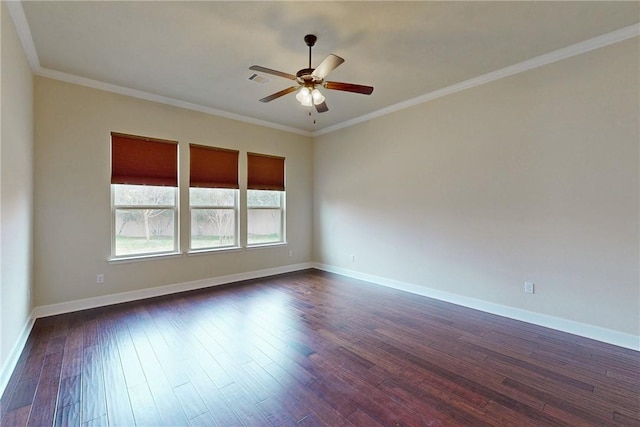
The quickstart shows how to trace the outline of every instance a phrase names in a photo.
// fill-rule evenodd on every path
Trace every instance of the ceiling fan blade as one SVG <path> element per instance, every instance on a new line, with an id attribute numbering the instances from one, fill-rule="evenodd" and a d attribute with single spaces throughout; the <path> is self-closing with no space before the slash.
<path id="1" fill-rule="evenodd" d="M 258 101 L 263 102 L 265 102 L 263 103 L 269 102 L 280 97 L 295 91 L 298 89 L 298 86 L 293 86 L 295 87 L 290 87 L 263 98 Z"/>
<path id="2" fill-rule="evenodd" d="M 296 80 L 296 76 L 286 73 L 271 69 L 256 65 L 252 65 L 254 66 L 249 67 L 250 70 L 262 72 L 268 74 L 274 75 L 292 80 Z"/>
<path id="3" fill-rule="evenodd" d="M 324 87 L 328 89 L 344 91 L 369 95 L 373 92 L 374 88 L 370 86 L 361 85 L 348 83 L 336 82 L 329 82 L 324 82 Z"/>
<path id="4" fill-rule="evenodd" d="M 329 110 L 326 104 L 327 103 L 323 101 L 322 103 L 314 105 L 318 113 L 321 113 L 326 112 Z"/>
<path id="5" fill-rule="evenodd" d="M 312 73 L 312 76 L 317 77 L 323 79 L 333 70 L 343 63 L 344 59 L 334 54 L 330 54 Z"/>

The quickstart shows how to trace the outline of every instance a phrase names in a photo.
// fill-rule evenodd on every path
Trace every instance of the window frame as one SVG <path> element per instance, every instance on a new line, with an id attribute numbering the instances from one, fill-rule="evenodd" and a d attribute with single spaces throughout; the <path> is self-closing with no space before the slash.
<path id="1" fill-rule="evenodd" d="M 189 143 L 189 181 L 188 194 L 189 216 L 188 222 L 189 234 L 187 250 L 189 254 L 230 250 L 240 248 L 240 221 L 239 150 L 199 144 Z M 233 244 L 218 246 L 211 246 L 200 248 L 193 248 L 193 224 L 194 210 L 232 210 L 234 223 L 233 232 Z M 233 190 L 233 206 L 214 204 L 192 204 L 192 189 L 213 190 Z"/>
<path id="2" fill-rule="evenodd" d="M 152 258 L 166 256 L 181 255 L 180 230 L 180 189 L 179 168 L 180 158 L 178 141 L 111 132 L 110 155 L 111 177 L 110 181 L 111 233 L 111 248 L 109 261 Z M 166 209 L 171 211 L 173 216 L 173 244 L 171 250 L 164 250 L 116 255 L 116 249 L 117 238 L 116 231 L 117 215 L 118 211 L 136 210 L 140 211 L 146 209 Z M 173 205 L 152 205 L 146 204 L 132 205 L 115 203 L 116 185 L 126 185 L 136 187 L 160 187 L 173 189 Z"/>
<path id="3" fill-rule="evenodd" d="M 233 190 L 234 198 L 234 206 L 199 204 L 191 205 L 191 188 L 204 188 L 202 187 L 189 187 L 189 236 L 188 253 L 191 254 L 240 249 L 240 241 L 239 190 L 230 188 L 218 188 L 225 190 Z M 232 210 L 235 224 L 234 231 L 234 241 L 232 245 L 216 246 L 201 248 L 193 248 L 193 235 L 192 228 L 193 210 L 207 210 L 209 209 Z"/>
<path id="4" fill-rule="evenodd" d="M 269 190 L 247 189 L 246 205 L 247 213 L 247 223 L 246 248 L 253 248 L 269 246 L 285 245 L 287 244 L 286 229 L 286 190 Z M 280 240 L 278 241 L 259 243 L 249 243 L 249 212 L 252 210 L 274 210 L 276 209 L 280 211 Z M 275 191 L 279 193 L 279 206 L 257 206 L 253 207 L 249 205 L 249 191 Z"/>
<path id="5" fill-rule="evenodd" d="M 180 244 L 180 214 L 179 187 L 172 187 L 164 186 L 167 188 L 172 188 L 174 193 L 174 205 L 116 205 L 115 200 L 115 185 L 128 185 L 138 187 L 144 187 L 144 185 L 118 184 L 110 184 L 111 208 L 111 255 L 109 261 L 113 261 L 139 259 L 169 256 L 181 255 Z M 161 209 L 173 210 L 173 250 L 167 251 L 141 252 L 143 253 L 116 255 L 116 217 L 117 211 L 136 210 L 143 210 L 146 209 L 156 210 Z"/>
<path id="6" fill-rule="evenodd" d="M 181 256 L 184 250 L 191 254 L 275 246 L 287 244 L 285 170 L 285 157 L 247 152 L 247 187 L 241 189 L 238 182 L 239 164 L 231 171 L 222 169 L 217 171 L 203 169 L 202 157 L 197 167 L 198 173 L 192 175 L 191 171 L 194 166 L 192 160 L 193 150 L 209 150 L 235 153 L 236 163 L 240 151 L 189 143 L 190 172 L 187 197 L 188 213 L 188 232 L 187 247 L 183 248 L 181 232 L 185 232 L 181 209 L 184 198 L 181 203 L 180 169 L 179 142 L 111 132 L 111 165 L 110 202 L 111 244 L 109 261 L 130 261 L 162 257 Z M 172 248 L 123 254 L 118 254 L 118 227 L 123 228 L 130 219 L 126 217 L 119 220 L 118 215 L 128 211 L 140 212 L 146 210 L 168 210 L 172 216 Z M 199 210 L 231 211 L 233 218 L 233 242 L 227 245 L 199 247 L 194 248 L 193 220 Z M 173 190 L 173 204 L 116 204 L 117 185 L 136 187 L 167 187 Z M 263 210 L 273 211 L 279 213 L 278 240 L 250 242 L 251 212 Z M 192 204 L 191 188 L 204 188 L 233 190 L 233 205 L 226 204 L 226 199 L 212 199 L 217 203 L 200 202 Z M 252 191 L 277 193 L 277 204 L 250 206 L 250 195 Z M 150 151 L 158 152 L 159 156 L 150 162 L 146 160 L 138 161 L 141 152 L 146 153 Z M 150 143 L 172 144 L 175 148 L 151 149 Z M 161 227 L 155 227 L 153 233 L 164 237 L 167 230 L 162 223 L 158 223 Z M 269 233 L 272 225 L 277 225 L 267 217 L 266 228 L 257 231 Z M 217 233 L 226 236 L 225 227 L 220 227 L 224 233 Z M 133 236 L 139 236 L 139 230 L 134 230 Z M 131 146 L 122 145 L 130 140 Z M 256 236 L 272 236 L 270 233 Z M 172 166 L 171 156 L 176 164 Z M 139 195 L 142 201 L 146 195 Z M 150 234 L 147 227 L 144 234 Z M 204 155 L 205 160 L 210 157 Z"/>

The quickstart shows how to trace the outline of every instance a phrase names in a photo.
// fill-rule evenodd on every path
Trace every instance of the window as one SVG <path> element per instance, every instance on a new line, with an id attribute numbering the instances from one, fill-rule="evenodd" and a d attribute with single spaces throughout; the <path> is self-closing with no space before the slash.
<path id="1" fill-rule="evenodd" d="M 284 158 L 252 153 L 248 153 L 247 198 L 247 245 L 252 246 L 285 242 L 285 179 Z"/>
<path id="2" fill-rule="evenodd" d="M 177 234 L 177 227 L 176 188 L 172 187 L 137 185 L 123 185 L 113 184 L 112 188 L 115 222 L 114 253 L 115 257 L 177 252 L 176 238 Z"/>
<path id="3" fill-rule="evenodd" d="M 284 225 L 283 208 L 283 204 L 284 192 L 280 191 L 256 190 L 247 190 L 247 234 L 247 245 L 257 245 L 284 242 L 283 223 Z"/>
<path id="4" fill-rule="evenodd" d="M 121 134 L 113 132 L 111 136 L 111 164 L 112 258 L 117 259 L 179 253 L 178 142 Z M 239 206 L 238 151 L 193 144 L 189 144 L 189 230 L 189 251 L 198 252 L 239 247 Z M 247 152 L 247 246 L 255 246 L 282 243 L 286 242 L 285 223 L 285 158 Z"/>
<path id="5" fill-rule="evenodd" d="M 174 253 L 178 252 L 177 142 L 112 133 L 112 160 L 111 189 L 112 223 L 112 258 L 143 256 L 148 255 Z"/>
<path id="6" fill-rule="evenodd" d="M 200 251 L 233 247 L 238 247 L 238 151 L 190 144 L 190 183 L 189 196 L 191 228 L 190 239 L 190 251 Z"/>

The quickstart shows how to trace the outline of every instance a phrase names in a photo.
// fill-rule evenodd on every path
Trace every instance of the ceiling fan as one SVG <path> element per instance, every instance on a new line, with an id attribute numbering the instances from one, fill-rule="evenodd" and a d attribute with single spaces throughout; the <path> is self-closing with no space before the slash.
<path id="1" fill-rule="evenodd" d="M 344 59 L 331 53 L 316 69 L 311 68 L 311 50 L 317 40 L 316 35 L 309 34 L 304 37 L 305 44 L 309 47 L 309 63 L 308 68 L 302 69 L 294 75 L 256 65 L 250 66 L 250 70 L 257 71 L 285 78 L 296 81 L 297 85 L 280 91 L 261 99 L 260 102 L 269 102 L 297 90 L 296 99 L 304 106 L 314 106 L 319 113 L 329 111 L 324 98 L 316 86 L 321 86 L 327 89 L 343 91 L 369 95 L 373 92 L 374 87 L 348 83 L 325 81 L 325 77 L 333 70 L 343 63 Z"/>

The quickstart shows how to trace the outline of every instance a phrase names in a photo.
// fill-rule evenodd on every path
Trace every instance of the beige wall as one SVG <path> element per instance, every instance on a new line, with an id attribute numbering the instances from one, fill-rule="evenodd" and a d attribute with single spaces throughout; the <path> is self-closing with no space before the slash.
<path id="1" fill-rule="evenodd" d="M 35 81 L 35 209 L 35 303 L 40 306 L 112 294 L 266 269 L 311 261 L 312 221 L 312 140 L 302 136 L 49 79 L 37 77 Z M 246 151 L 286 157 L 287 207 L 287 246 L 226 252 L 122 263 L 109 263 L 110 249 L 110 131 L 179 141 L 182 219 L 188 218 L 188 142 L 240 150 L 241 200 L 246 186 Z M 188 244 L 188 222 L 181 223 L 181 246 L 184 250 Z M 95 276 L 99 273 L 105 274 L 105 284 L 97 285 Z M 242 219 L 241 238 L 246 235 L 246 222 Z M 246 212 L 241 209 L 241 218 L 246 218 Z"/>
<path id="2" fill-rule="evenodd" d="M 313 261 L 358 272 L 635 335 L 640 335 L 639 234 L 639 115 L 638 38 L 630 40 L 408 109 L 314 139 L 40 77 L 34 81 L 4 4 L 2 8 L 2 111 L 0 227 L 2 270 L 0 277 L 0 361 L 3 365 L 29 316 L 31 288 L 35 293 L 35 305 L 40 306 Z M 181 141 L 182 218 L 186 218 L 187 143 L 199 143 L 240 150 L 241 186 L 245 181 L 246 151 L 254 151 L 287 157 L 287 246 L 123 263 L 109 263 L 110 245 L 109 164 L 109 133 L 113 131 Z M 530 297 L 521 291 L 524 280 L 536 282 L 536 294 Z M 181 248 L 188 246 L 187 221 L 181 225 Z M 246 211 L 241 211 L 241 239 L 246 235 Z M 104 285 L 94 283 L 97 273 L 105 274 Z"/>
<path id="3" fill-rule="evenodd" d="M 636 38 L 452 95 L 317 138 L 314 145 L 314 259 L 327 265 L 398 281 L 629 334 L 640 336 L 639 234 L 639 44 Z M 535 281 L 536 295 L 523 294 L 523 281 Z"/>
<path id="4" fill-rule="evenodd" d="M 33 182 L 32 178 L 33 146 L 33 78 L 13 23 L 5 4 L 0 4 L 1 24 L 1 90 L 0 184 L 0 374 L 8 360 L 26 325 L 32 308 L 30 297 L 33 282 L 32 277 L 33 241 Z"/>

